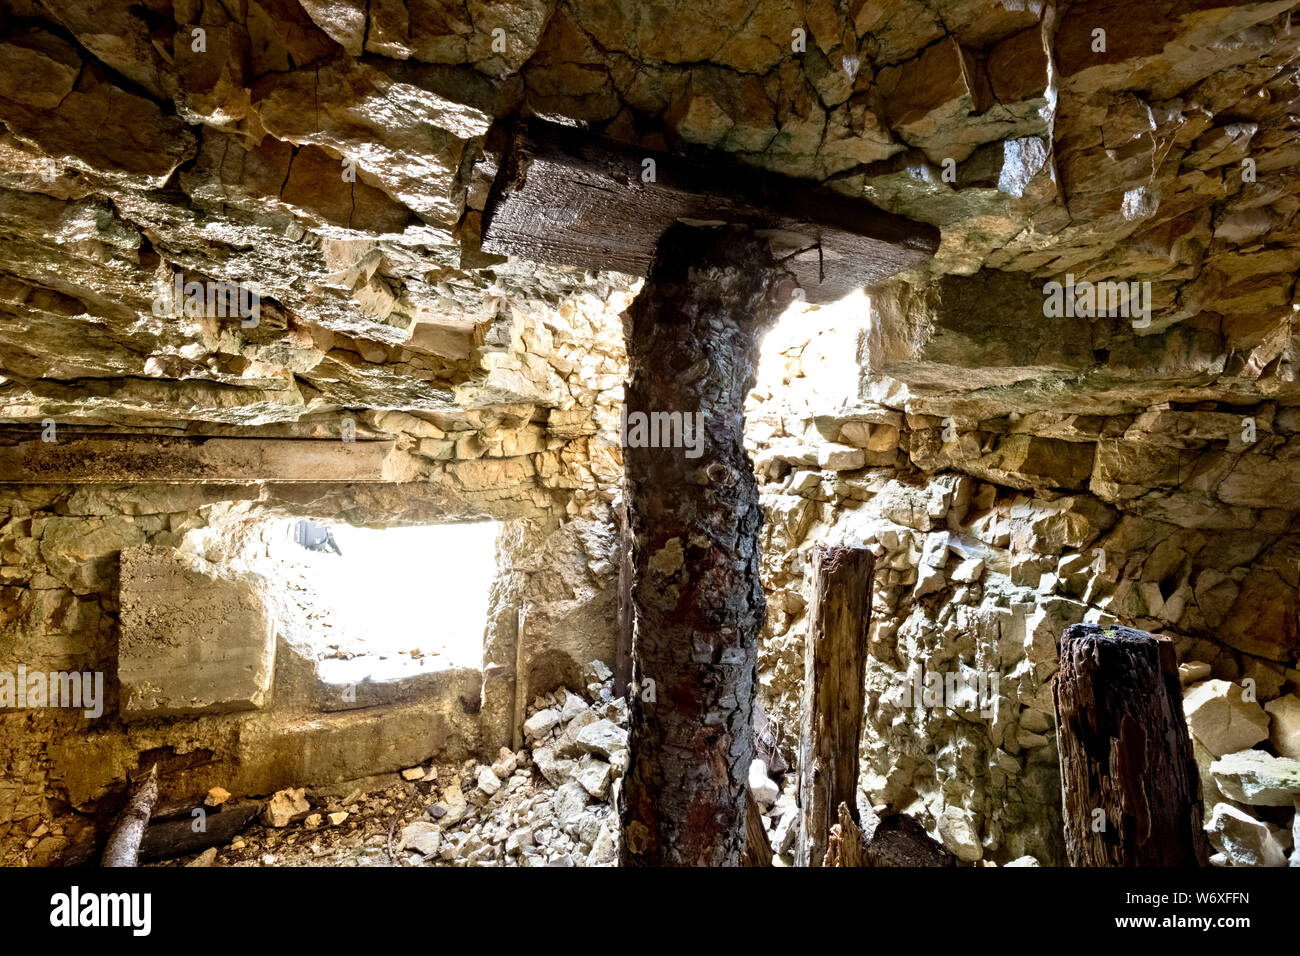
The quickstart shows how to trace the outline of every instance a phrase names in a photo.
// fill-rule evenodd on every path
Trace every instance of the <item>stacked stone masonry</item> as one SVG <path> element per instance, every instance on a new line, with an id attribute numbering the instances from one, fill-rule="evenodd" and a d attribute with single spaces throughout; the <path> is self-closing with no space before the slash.
<path id="1" fill-rule="evenodd" d="M 7 1 L 0 13 L 0 463 L 24 462 L 34 446 L 134 439 L 332 442 L 366 449 L 365 480 L 271 480 L 269 457 L 221 457 L 222 479 L 202 480 L 211 459 L 177 452 L 187 482 L 122 480 L 118 463 L 67 454 L 47 479 L 0 471 L 0 669 L 104 671 L 105 713 L 0 709 L 0 863 L 53 863 L 76 855 L 146 755 L 161 759 L 171 793 L 202 793 L 217 785 L 247 797 L 521 750 L 529 709 L 561 687 L 582 688 L 590 660 L 612 661 L 617 621 L 619 414 L 626 371 L 620 318 L 638 281 L 488 256 L 477 244 L 505 121 L 522 114 L 560 119 L 630 144 L 731 160 L 823 184 L 942 230 L 941 248 L 929 264 L 836 306 L 792 311 L 769 338 L 746 426 L 766 511 L 761 567 L 768 611 L 759 655 L 760 699 L 788 758 L 798 722 L 810 548 L 829 542 L 869 547 L 878 555 L 860 783 L 872 803 L 911 813 L 965 863 L 1063 862 L 1051 685 L 1060 633 L 1075 621 L 1118 622 L 1175 638 L 1217 863 L 1294 863 L 1300 628 L 1300 403 L 1295 277 L 1300 265 L 1300 111 L 1294 2 L 1170 2 L 1148 11 L 1100 0 L 739 0 L 718 6 L 676 2 L 255 0 L 242 4 Z M 451 673 L 407 696 L 327 713 L 282 643 L 241 704 L 139 716 L 118 675 L 131 635 L 130 556 L 156 553 L 206 572 L 237 560 L 259 520 L 298 516 L 376 526 L 487 518 L 505 521 L 480 670 Z M 1048 312 L 1046 283 L 1149 283 L 1149 322 Z M 257 318 L 187 313 L 176 285 L 226 283 L 257 297 Z M 927 672 L 985 681 L 992 693 L 932 708 L 905 697 Z M 777 852 L 790 849 L 789 785 L 758 776 Z"/>

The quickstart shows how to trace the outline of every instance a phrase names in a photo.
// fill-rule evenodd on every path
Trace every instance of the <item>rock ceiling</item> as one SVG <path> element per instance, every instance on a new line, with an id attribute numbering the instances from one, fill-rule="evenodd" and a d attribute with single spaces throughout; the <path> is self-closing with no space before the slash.
<path id="1" fill-rule="evenodd" d="M 1132 374 L 1106 400 L 1134 406 L 1175 397 L 1247 401 L 1290 393 L 1296 348 L 1291 325 L 1300 252 L 1300 102 L 1296 2 L 957 0 L 505 0 L 227 0 L 2 0 L 0 55 L 0 421 L 218 430 L 250 424 L 297 434 L 350 408 L 375 430 L 446 423 L 487 407 L 587 407 L 621 383 L 616 315 L 634 280 L 491 257 L 478 249 L 479 222 L 499 150 L 499 120 L 541 114 L 653 149 L 733 154 L 736 161 L 819 182 L 942 229 L 936 259 L 881 293 L 884 315 L 899 318 L 871 362 L 917 391 L 935 397 L 1032 381 L 1013 405 L 1071 407 L 1081 389 L 1049 388 L 1032 376 L 973 375 L 972 368 L 1051 366 L 1054 374 L 1105 392 L 1096 375 L 1128 360 Z M 1066 275 L 1152 284 L 1153 324 L 1140 332 L 1041 316 L 1042 281 Z M 178 273 L 184 282 L 236 283 L 260 297 L 257 325 L 156 308 Z M 935 330 L 986 347 L 966 362 L 924 353 Z M 1174 392 L 1142 389 L 1147 361 L 1157 361 Z M 1013 354 L 1043 342 L 1051 361 Z"/>

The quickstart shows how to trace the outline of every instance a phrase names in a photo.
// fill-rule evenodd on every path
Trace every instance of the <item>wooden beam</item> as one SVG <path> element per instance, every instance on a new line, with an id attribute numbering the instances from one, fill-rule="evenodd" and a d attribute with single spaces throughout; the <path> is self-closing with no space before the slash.
<path id="1" fill-rule="evenodd" d="M 914 266 L 936 253 L 940 237 L 936 228 L 881 211 L 864 200 L 765 171 L 629 146 L 578 129 L 533 121 L 520 121 L 489 197 L 482 232 L 482 250 L 538 261 L 646 276 L 661 236 L 673 223 L 746 225 L 771 242 L 773 254 L 796 276 L 809 302 L 828 302 Z"/>
<path id="2" fill-rule="evenodd" d="M 177 857 L 227 843 L 253 820 L 260 808 L 259 802 L 251 801 L 244 804 L 216 809 L 204 807 L 203 829 L 195 830 L 195 817 L 188 814 L 178 819 L 149 824 L 140 845 L 139 860 L 147 861 Z"/>
<path id="3" fill-rule="evenodd" d="M 1185 720 L 1172 640 L 1127 627 L 1104 628 L 1078 623 L 1068 628 L 1062 638 L 1059 669 L 1053 683 L 1064 808 L 1064 831 L 1068 863 L 1073 866 L 1106 867 L 1132 866 L 1181 867 L 1208 865 L 1208 846 L 1204 831 L 1199 777 Z"/>
<path id="4" fill-rule="evenodd" d="M 142 483 L 348 482 L 355 483 L 399 481 L 393 441 L 359 441 L 287 439 L 197 438 L 125 435 L 100 438 L 88 437 L 63 438 L 53 442 L 30 440 L 0 447 L 0 483 L 31 484 Z"/>
<path id="5" fill-rule="evenodd" d="M 813 588 L 808 610 L 809 630 L 805 640 L 805 673 L 802 699 L 800 749 L 800 781 L 802 821 L 795 864 L 814 867 L 822 865 L 839 805 L 857 806 L 858 757 L 865 704 L 864 682 L 875 557 L 866 549 L 847 547 L 818 548 L 813 555 Z"/>

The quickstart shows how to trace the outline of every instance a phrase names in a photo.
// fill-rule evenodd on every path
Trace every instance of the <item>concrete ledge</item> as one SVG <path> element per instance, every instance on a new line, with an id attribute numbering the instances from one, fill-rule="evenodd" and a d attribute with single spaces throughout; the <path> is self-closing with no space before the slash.
<path id="1" fill-rule="evenodd" d="M 391 441 L 356 441 L 300 439 L 179 438 L 114 435 L 110 438 L 74 438 L 50 442 L 36 440 L 0 446 L 0 476 L 12 484 L 162 483 L 341 482 L 386 482 L 408 478 Z"/>

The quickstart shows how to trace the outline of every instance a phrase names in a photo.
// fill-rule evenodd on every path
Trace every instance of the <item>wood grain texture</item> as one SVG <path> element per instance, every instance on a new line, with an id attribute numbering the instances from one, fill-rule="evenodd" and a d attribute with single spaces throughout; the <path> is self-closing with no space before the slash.
<path id="1" fill-rule="evenodd" d="M 630 146 L 580 130 L 535 121 L 520 121 L 490 195 L 483 222 L 482 250 L 542 262 L 647 276 L 661 235 L 675 223 L 746 225 L 771 243 L 772 251 L 797 278 L 809 302 L 828 302 L 912 267 L 932 256 L 938 247 L 938 229 L 884 212 L 867 202 L 801 181 L 746 167 L 719 164 L 715 157 L 697 159 Z M 654 161 L 654 181 L 643 181 L 646 159 Z"/>
<path id="2" fill-rule="evenodd" d="M 813 587 L 808 610 L 809 631 L 805 639 L 805 672 L 801 708 L 800 761 L 800 801 L 802 820 L 796 857 L 797 866 L 820 866 L 827 851 L 827 843 L 839 805 L 856 806 L 861 730 L 865 706 L 864 684 L 875 556 L 860 547 L 817 548 L 813 557 Z"/>
<path id="3" fill-rule="evenodd" d="M 754 384 L 759 341 L 782 305 L 781 292 L 793 288 L 788 275 L 772 259 L 766 243 L 745 230 L 674 226 L 664 235 L 652 275 L 624 317 L 629 369 L 627 416 L 665 412 L 700 417 L 702 435 L 693 458 L 685 447 L 648 447 L 629 441 L 623 455 L 633 550 L 633 683 L 652 681 L 656 694 L 630 696 L 630 764 L 620 795 L 621 863 L 630 866 L 739 866 L 745 846 L 747 779 L 754 752 L 752 710 L 757 676 L 757 643 L 766 608 L 757 568 L 762 514 L 752 463 L 743 443 L 744 399 Z"/>
<path id="4" fill-rule="evenodd" d="M 1172 640 L 1127 627 L 1105 629 L 1083 623 L 1068 627 L 1061 641 L 1060 664 L 1054 687 L 1062 783 L 1066 851 L 1069 865 L 1095 867 L 1200 867 L 1208 863 L 1208 845 L 1202 826 L 1202 804 L 1199 777 L 1185 720 Z"/>

